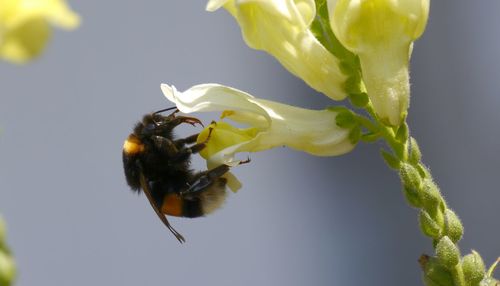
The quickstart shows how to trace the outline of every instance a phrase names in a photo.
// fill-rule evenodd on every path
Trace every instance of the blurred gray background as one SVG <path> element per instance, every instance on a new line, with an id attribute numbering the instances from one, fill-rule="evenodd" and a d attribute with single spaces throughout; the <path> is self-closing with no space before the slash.
<path id="1" fill-rule="evenodd" d="M 71 33 L 56 31 L 43 57 L 25 67 L 0 62 L 0 181 L 0 211 L 8 222 L 8 239 L 17 259 L 19 271 L 18 285 L 123 285 L 331 285 L 421 285 L 418 256 L 433 252 L 430 243 L 417 228 L 417 212 L 406 205 L 397 175 L 383 164 L 378 152 L 382 144 L 360 145 L 352 152 L 341 157 L 319 158 L 285 149 L 278 149 L 251 155 L 252 162 L 233 171 L 244 184 L 243 190 L 230 196 L 223 209 L 208 217 L 199 219 L 171 219 L 172 224 L 188 239 L 186 245 L 180 245 L 158 220 L 144 197 L 133 194 L 125 183 L 121 160 L 122 143 L 136 121 L 145 113 L 170 106 L 160 91 L 160 83 L 170 83 L 182 90 L 197 83 L 216 82 L 233 86 L 258 96 L 310 108 L 320 108 L 333 103 L 287 72 L 269 55 L 246 48 L 236 22 L 224 11 L 204 12 L 205 1 L 87 1 L 69 2 L 82 17 L 83 26 Z M 433 1 L 427 30 L 415 46 L 412 61 L 412 96 L 409 120 L 412 134 L 418 139 L 424 156 L 451 207 L 459 214 L 465 226 L 465 235 L 460 244 L 464 251 L 478 250 L 489 265 L 500 253 L 499 224 L 500 106 L 500 30 L 500 1 Z M 193 168 L 204 168 L 202 160 L 194 160 Z M 191 133 L 196 130 L 187 125 L 182 132 Z"/>

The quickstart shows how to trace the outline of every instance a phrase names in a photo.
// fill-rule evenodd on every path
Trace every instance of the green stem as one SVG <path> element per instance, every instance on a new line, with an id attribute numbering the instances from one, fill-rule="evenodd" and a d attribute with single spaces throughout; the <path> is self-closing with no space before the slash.
<path id="1" fill-rule="evenodd" d="M 467 285 L 465 281 L 464 274 L 460 263 L 459 263 L 452 269 L 450 271 L 452 275 L 454 284 L 456 286 L 465 286 Z"/>
<path id="2" fill-rule="evenodd" d="M 412 146 L 409 145 L 410 139 L 408 132 L 398 132 L 399 128 L 406 127 L 406 121 L 401 127 L 397 128 L 389 127 L 383 124 L 377 117 L 370 102 L 365 107 L 366 112 L 369 114 L 369 118 L 358 114 L 356 116 L 358 123 L 371 134 L 377 134 L 386 141 L 387 145 L 391 148 L 395 158 L 399 160 L 400 174 L 406 196 L 411 198 L 411 205 L 421 209 L 420 213 L 424 218 L 420 219 L 422 230 L 424 234 L 432 238 L 434 249 L 441 239 L 451 239 L 450 243 L 455 245 L 462 236 L 462 226 L 457 216 L 449 209 L 436 184 L 432 181 L 432 177 L 429 170 L 422 164 L 421 159 L 420 151 L 416 145 L 416 140 L 412 139 Z M 450 283 L 456 286 L 467 286 L 461 263 L 458 264 L 445 271 L 449 271 Z M 441 254 L 445 257 L 450 254 L 446 248 L 441 250 Z M 459 256 L 460 251 L 456 245 L 456 250 Z M 411 155 L 412 152 L 416 153 Z"/>

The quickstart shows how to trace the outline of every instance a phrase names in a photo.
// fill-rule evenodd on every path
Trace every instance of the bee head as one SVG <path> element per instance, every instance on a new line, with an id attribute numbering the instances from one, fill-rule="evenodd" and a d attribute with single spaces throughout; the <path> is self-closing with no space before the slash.
<path id="1" fill-rule="evenodd" d="M 136 134 L 140 134 L 144 136 L 161 135 L 169 132 L 176 126 L 173 124 L 171 124 L 173 119 L 176 117 L 172 114 L 165 116 L 155 113 L 145 115 L 140 123 L 135 126 L 134 133 Z"/>

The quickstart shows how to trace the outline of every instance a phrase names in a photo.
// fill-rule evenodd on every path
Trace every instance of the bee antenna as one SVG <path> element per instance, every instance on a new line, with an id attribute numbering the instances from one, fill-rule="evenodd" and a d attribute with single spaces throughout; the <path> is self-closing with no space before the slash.
<path id="1" fill-rule="evenodd" d="M 157 126 L 160 126 L 161 124 L 161 123 L 155 120 L 154 115 L 156 115 L 163 112 L 176 109 L 176 110 L 169 115 L 168 116 L 174 115 L 175 113 L 179 112 L 179 108 L 178 110 L 177 107 L 174 106 L 174 107 L 167 108 L 160 110 L 157 111 L 152 113 L 152 119 L 153 123 Z"/>
<path id="2" fill-rule="evenodd" d="M 153 115 L 154 115 L 167 111 L 175 109 L 177 110 L 173 113 L 175 113 L 179 111 L 176 106 L 172 107 L 171 107 L 159 110 L 154 112 Z"/>

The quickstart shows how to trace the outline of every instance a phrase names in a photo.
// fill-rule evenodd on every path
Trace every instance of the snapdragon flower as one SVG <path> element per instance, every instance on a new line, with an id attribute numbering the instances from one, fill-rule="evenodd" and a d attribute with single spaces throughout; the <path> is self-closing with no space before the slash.
<path id="1" fill-rule="evenodd" d="M 0 57 L 7 60 L 18 63 L 23 63 L 39 55 L 43 50 L 51 34 L 50 24 L 63 29 L 73 29 L 77 27 L 80 21 L 78 15 L 70 9 L 64 0 L 0 0 Z"/>
<path id="2" fill-rule="evenodd" d="M 367 91 L 376 113 L 386 124 L 398 126 L 406 116 L 409 103 L 409 74 L 408 67 L 412 44 L 423 32 L 427 23 L 429 8 L 429 0 L 328 0 L 328 8 L 331 28 L 338 39 L 346 48 L 359 56 L 361 65 L 363 78 Z"/>
<path id="3" fill-rule="evenodd" d="M 333 156 L 343 154 L 353 149 L 355 143 L 349 137 L 351 129 L 339 127 L 336 123 L 337 111 L 327 109 L 323 110 L 311 110 L 292 106 L 267 100 L 256 98 L 245 92 L 226 86 L 215 84 L 204 84 L 194 86 L 183 92 L 177 91 L 174 86 L 162 84 L 161 88 L 167 99 L 174 103 L 180 111 L 185 113 L 202 112 L 221 112 L 221 118 L 226 119 L 248 126 L 244 128 L 237 128 L 223 121 L 216 122 L 207 127 L 198 137 L 198 142 L 204 142 L 211 128 L 210 139 L 206 142 L 207 146 L 200 154 L 206 159 L 209 169 L 221 164 L 236 165 L 241 161 L 236 159 L 234 154 L 242 152 L 256 152 L 280 146 L 285 146 L 319 156 Z"/>
<path id="4" fill-rule="evenodd" d="M 240 26 L 245 42 L 252 48 L 265 51 L 272 55 L 289 71 L 306 82 L 309 86 L 335 100 L 342 100 L 347 96 L 343 88 L 346 77 L 341 71 L 339 65 L 339 60 L 326 49 L 316 38 L 310 30 L 310 26 L 316 15 L 316 8 L 314 0 L 210 0 L 207 5 L 207 11 L 214 11 L 223 7 L 235 18 Z"/>

